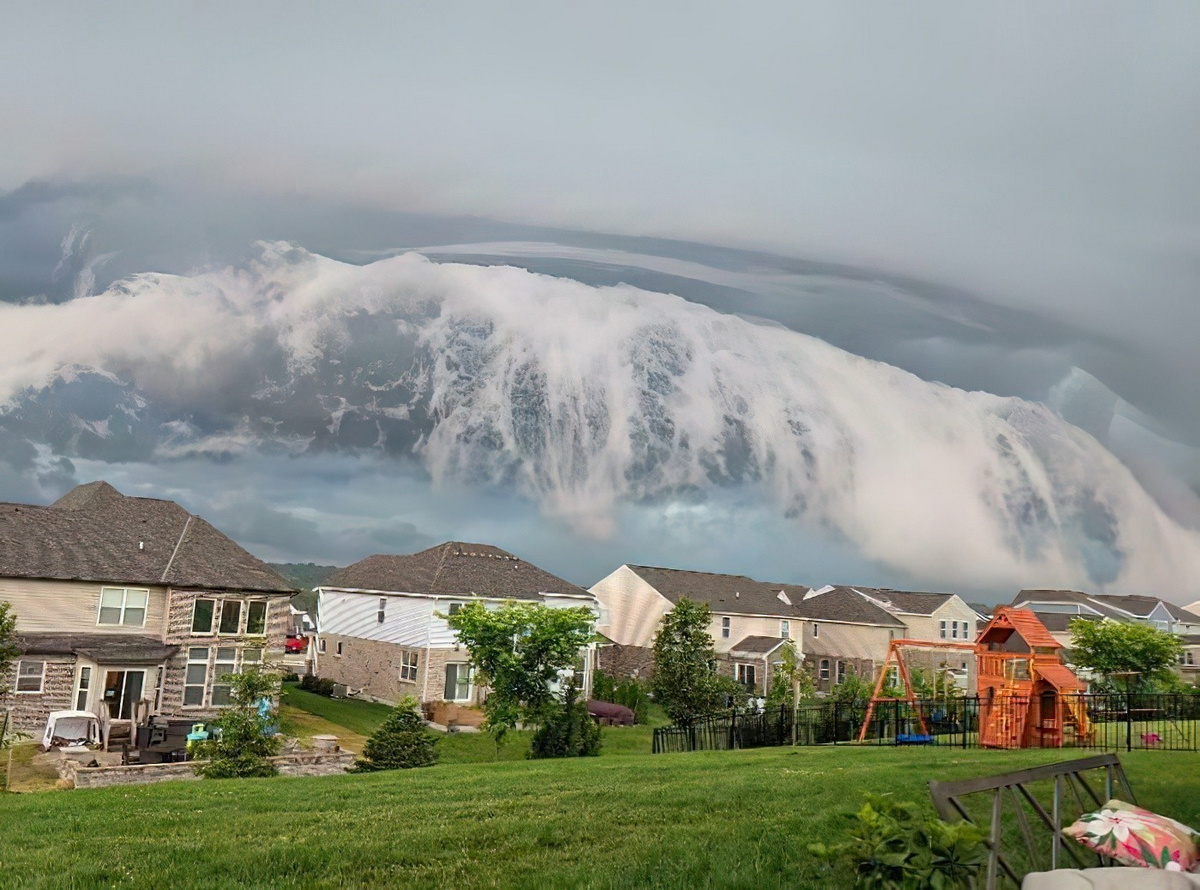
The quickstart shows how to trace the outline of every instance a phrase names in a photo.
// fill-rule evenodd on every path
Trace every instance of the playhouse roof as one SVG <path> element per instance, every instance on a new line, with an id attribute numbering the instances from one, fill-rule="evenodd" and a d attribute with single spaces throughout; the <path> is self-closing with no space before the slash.
<path id="1" fill-rule="evenodd" d="M 998 607 L 992 619 L 979 635 L 978 640 L 981 643 L 989 642 L 993 637 L 999 638 L 997 642 L 1003 642 L 1012 632 L 1016 632 L 1030 647 L 1042 647 L 1061 648 L 1061 644 L 1054 638 L 1033 612 L 1029 610 Z"/>
<path id="2" fill-rule="evenodd" d="M 1038 675 L 1049 682 L 1060 692 L 1077 691 L 1084 691 L 1086 686 L 1069 668 L 1061 664 L 1043 664 L 1037 663 L 1036 668 Z"/>

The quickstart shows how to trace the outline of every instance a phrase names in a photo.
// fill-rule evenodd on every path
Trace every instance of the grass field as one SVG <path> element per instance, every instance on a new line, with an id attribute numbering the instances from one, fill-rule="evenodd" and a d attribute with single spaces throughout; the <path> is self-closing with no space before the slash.
<path id="1" fill-rule="evenodd" d="M 18 887 L 158 886 L 207 888 L 237 885 L 256 887 L 457 886 L 500 887 L 848 887 L 849 875 L 830 871 L 806 852 L 808 842 L 837 840 L 863 792 L 888 790 L 903 798 L 927 802 L 927 779 L 983 775 L 1063 759 L 1063 751 L 1003 752 L 841 747 L 591 758 L 582 760 L 447 764 L 421 770 L 324 778 L 217 781 L 0 797 L 0 885 Z M 1200 817 L 1192 783 L 1178 780 L 1200 766 L 1197 755 L 1138 751 L 1123 757 L 1141 802 L 1194 824 Z"/>

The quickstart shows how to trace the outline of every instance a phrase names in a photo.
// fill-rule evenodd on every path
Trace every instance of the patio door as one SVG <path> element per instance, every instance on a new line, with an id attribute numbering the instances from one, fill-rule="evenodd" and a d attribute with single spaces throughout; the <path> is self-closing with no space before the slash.
<path id="1" fill-rule="evenodd" d="M 134 705 L 142 696 L 145 674 L 145 670 L 107 670 L 105 676 L 103 698 L 112 719 L 128 720 L 132 719 Z"/>

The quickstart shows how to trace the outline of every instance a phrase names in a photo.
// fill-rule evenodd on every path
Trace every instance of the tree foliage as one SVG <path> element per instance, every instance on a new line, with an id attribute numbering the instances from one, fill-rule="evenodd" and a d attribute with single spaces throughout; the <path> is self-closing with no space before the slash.
<path id="1" fill-rule="evenodd" d="M 279 693 L 280 681 L 277 675 L 249 667 L 240 673 L 226 675 L 225 680 L 229 683 L 231 705 L 214 721 L 220 736 L 203 743 L 197 753 L 209 762 L 198 770 L 202 776 L 209 778 L 261 777 L 275 775 L 277 770 L 267 758 L 278 753 L 281 741 L 273 729 L 276 722 L 276 713 L 272 703 Z"/>
<path id="2" fill-rule="evenodd" d="M 572 681 L 565 690 L 562 707 L 553 712 L 534 734 L 531 744 L 531 756 L 535 758 L 551 758 L 596 756 L 600 753 L 601 741 L 599 726 L 591 717 L 584 702 L 578 700 L 576 685 Z"/>
<path id="3" fill-rule="evenodd" d="M 1118 622 L 1106 619 L 1101 621 L 1075 619 L 1069 624 L 1072 637 L 1070 658 L 1075 665 L 1095 671 L 1124 690 L 1170 683 L 1172 666 L 1176 664 L 1183 650 L 1183 644 L 1178 636 L 1144 624 Z M 1137 673 L 1135 677 L 1113 676 L 1123 673 Z"/>
<path id="4" fill-rule="evenodd" d="M 781 660 L 775 665 L 767 698 L 767 707 L 774 708 L 792 705 L 794 698 L 794 685 L 798 683 L 800 699 L 811 698 L 815 691 L 815 681 L 811 671 L 805 666 L 794 645 L 789 642 L 780 651 Z"/>
<path id="5" fill-rule="evenodd" d="M 461 643 L 467 647 L 478 684 L 487 686 L 490 690 L 484 705 L 487 728 L 499 745 L 507 732 L 521 722 L 527 725 L 542 725 L 562 703 L 551 687 L 563 671 L 573 668 L 579 659 L 580 650 L 590 641 L 594 616 L 590 609 L 582 607 L 557 609 L 534 603 L 507 603 L 492 611 L 476 600 L 446 619 Z"/>
<path id="6" fill-rule="evenodd" d="M 678 725 L 690 725 L 695 719 L 721 709 L 729 690 L 729 683 L 716 675 L 713 666 L 715 659 L 713 640 L 708 631 L 711 615 L 708 605 L 681 598 L 672 610 L 665 615 L 654 641 L 655 666 L 653 684 L 656 700 L 662 704 L 669 717 Z"/>
<path id="7" fill-rule="evenodd" d="M 4 697 L 9 691 L 7 680 L 11 666 L 21 652 L 16 645 L 16 616 L 8 602 L 0 602 L 0 698 Z"/>
<path id="8" fill-rule="evenodd" d="M 356 762 L 355 770 L 361 772 L 422 767 L 432 765 L 437 761 L 436 745 L 437 739 L 427 728 L 417 711 L 418 702 L 413 697 L 406 697 L 389 715 L 367 741 L 363 750 L 363 757 Z"/>

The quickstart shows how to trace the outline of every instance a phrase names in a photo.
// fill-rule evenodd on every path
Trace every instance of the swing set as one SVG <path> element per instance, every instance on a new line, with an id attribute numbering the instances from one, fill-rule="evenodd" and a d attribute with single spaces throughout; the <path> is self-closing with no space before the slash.
<path id="1" fill-rule="evenodd" d="M 972 643 L 959 643 L 905 639 L 897 639 L 890 642 L 888 653 L 878 677 L 857 739 L 860 743 L 865 741 L 876 705 L 888 702 L 907 702 L 916 717 L 920 733 L 897 735 L 897 744 L 931 744 L 934 740 L 922 710 L 918 705 L 911 677 L 904 655 L 904 649 L 969 651 L 973 657 L 976 653 L 976 645 Z M 893 662 L 905 693 L 900 697 L 882 695 Z"/>

